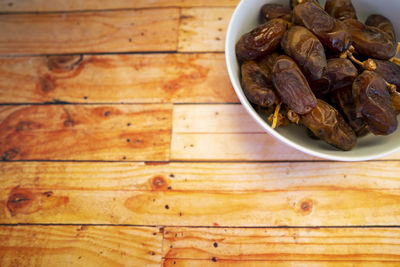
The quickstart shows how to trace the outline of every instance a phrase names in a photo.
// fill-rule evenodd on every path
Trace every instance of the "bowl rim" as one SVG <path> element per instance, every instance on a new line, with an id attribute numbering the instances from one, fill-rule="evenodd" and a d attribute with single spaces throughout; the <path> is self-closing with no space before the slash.
<path id="1" fill-rule="evenodd" d="M 235 42 L 230 42 L 233 32 L 233 26 L 234 22 L 246 0 L 241 0 L 235 9 L 230 19 L 225 38 L 225 60 L 230 80 L 236 94 L 242 105 L 251 116 L 266 132 L 283 143 L 288 145 L 293 148 L 312 156 L 324 159 L 338 161 L 345 161 L 350 162 L 371 160 L 381 158 L 400 150 L 400 146 L 384 152 L 370 155 L 356 157 L 352 156 L 351 157 L 344 155 L 342 156 L 334 155 L 316 151 L 302 146 L 280 134 L 264 121 L 261 117 L 253 108 L 245 96 L 240 84 L 236 84 L 235 79 L 236 75 L 233 69 L 233 60 L 237 61 L 235 50 Z"/>

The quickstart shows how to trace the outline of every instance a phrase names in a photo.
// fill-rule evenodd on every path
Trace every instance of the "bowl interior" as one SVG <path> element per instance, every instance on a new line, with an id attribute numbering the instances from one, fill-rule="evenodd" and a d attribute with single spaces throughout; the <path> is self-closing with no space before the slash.
<path id="1" fill-rule="evenodd" d="M 283 142 L 301 151 L 317 157 L 334 160 L 349 161 L 357 161 L 374 159 L 385 156 L 399 149 L 400 147 L 400 129 L 388 136 L 374 136 L 371 134 L 361 138 L 358 138 L 356 147 L 350 151 L 341 151 L 329 145 L 322 141 L 313 140 L 307 136 L 306 131 L 301 127 L 294 125 L 273 130 L 261 115 L 256 112 L 246 98 L 240 85 L 240 80 L 239 67 L 235 53 L 235 45 L 241 35 L 249 31 L 259 24 L 259 11 L 264 3 L 278 3 L 287 4 L 289 0 L 242 0 L 237 7 L 232 17 L 227 31 L 225 52 L 229 75 L 234 88 L 242 104 L 253 118 L 269 133 Z M 357 12 L 357 16 L 363 23 L 369 14 L 380 14 L 384 15 L 390 19 L 396 29 L 396 33 L 399 38 L 400 34 L 400 18 L 397 14 L 400 9 L 400 0 L 352 0 Z M 324 6 L 326 0 L 320 1 Z"/>

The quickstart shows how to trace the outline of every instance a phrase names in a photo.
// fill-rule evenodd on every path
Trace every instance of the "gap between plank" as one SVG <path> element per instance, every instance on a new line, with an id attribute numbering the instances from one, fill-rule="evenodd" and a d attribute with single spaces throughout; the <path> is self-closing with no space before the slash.
<path id="1" fill-rule="evenodd" d="M 118 160 L 112 161 L 114 160 L 1 160 L 0 158 L 0 163 L 15 162 L 61 162 L 72 163 L 77 162 L 82 163 L 80 162 L 95 163 L 143 163 L 147 165 L 157 164 L 182 163 L 228 163 L 226 164 L 233 163 L 238 164 L 261 163 L 271 164 L 280 163 L 328 163 L 347 163 L 341 161 L 319 160 L 279 160 L 273 161 L 251 160 L 247 161 L 243 160 L 234 160 L 230 161 L 224 160 L 179 160 L 157 161 L 130 160 L 123 160 L 125 161 Z M 391 159 L 385 160 L 381 160 L 377 159 L 375 160 L 371 160 L 367 162 L 400 162 L 400 160 Z M 346 162 L 351 163 L 353 162 Z"/>
<path id="2" fill-rule="evenodd" d="M 297 260 L 299 259 L 294 260 L 290 260 L 282 259 L 283 260 L 275 259 L 264 259 L 266 260 L 258 259 L 250 259 L 252 260 L 246 259 L 241 260 L 239 259 L 228 259 L 226 258 L 222 259 L 218 259 L 214 257 L 216 262 L 286 262 L 284 263 L 291 262 L 322 262 L 320 263 L 331 262 L 340 263 L 340 262 L 344 263 L 348 263 L 350 261 L 346 260 L 334 260 L 330 259 L 326 260 Z M 168 260 L 189 261 L 205 261 L 210 262 L 210 259 L 200 258 L 178 258 L 162 257 L 163 260 Z M 351 262 L 356 262 L 360 263 L 367 262 L 376 262 L 376 260 L 368 260 L 370 259 L 364 260 L 352 259 Z M 389 261 L 382 260 L 378 260 L 378 262 L 392 263 L 396 263 L 399 261 L 387 260 Z"/>
<path id="3" fill-rule="evenodd" d="M 372 229 L 375 228 L 379 229 L 384 228 L 400 228 L 400 225 L 361 225 L 339 226 L 203 226 L 169 225 L 146 225 L 124 224 L 102 224 L 74 223 L 22 223 L 8 224 L 0 223 L 0 226 L 9 226 L 13 227 L 22 226 L 104 226 L 127 227 L 147 227 L 170 228 L 190 228 L 197 229 L 201 228 L 214 229 L 222 228 L 233 229 L 345 229 L 368 228 Z"/>
<path id="4" fill-rule="evenodd" d="M 56 56 L 73 56 L 80 55 L 84 56 L 95 55 L 126 55 L 147 54 L 176 54 L 181 53 L 176 50 L 166 50 L 164 51 L 139 51 L 117 52 L 94 52 L 72 53 L 63 53 L 57 54 L 53 53 L 45 54 L 8 54 L 0 55 L 0 58 L 11 58 L 30 57 L 35 57 Z M 196 52 L 192 52 L 190 53 L 195 53 L 196 55 Z M 207 52 L 202 52 L 205 53 L 209 53 Z M 1 19 L 1 15 L 0 13 L 0 17 Z"/>
<path id="5" fill-rule="evenodd" d="M 157 54 L 224 54 L 224 52 L 220 51 L 186 51 L 170 50 L 166 50 L 164 51 L 139 51 L 117 52 L 93 52 L 71 53 L 64 53 L 56 54 L 52 53 L 46 54 L 4 54 L 0 55 L 0 58 L 11 58 L 30 57 L 34 57 L 57 56 L 72 56 L 81 55 L 85 56 L 94 55 L 134 55 Z M 1 13 L 0 16 L 1 18 Z"/>
<path id="6" fill-rule="evenodd" d="M 28 102 L 6 103 L 0 103 L 0 106 L 10 106 L 33 105 L 157 105 L 161 104 L 184 105 L 241 105 L 241 103 L 237 102 L 214 102 L 210 103 L 210 102 L 195 103 L 187 102 L 189 103 L 183 102 L 128 102 L 92 102 L 88 103 L 84 102 L 71 102 L 54 99 L 54 101 L 38 102 Z"/>
<path id="7" fill-rule="evenodd" d="M 69 105 L 73 106 L 75 105 L 86 106 L 107 105 L 170 105 L 175 103 L 167 102 L 115 102 L 99 102 L 89 103 L 81 102 L 83 103 L 77 102 L 72 102 L 55 100 L 54 102 L 49 101 L 45 102 L 34 103 L 32 102 L 10 103 L 0 103 L 0 106 L 44 106 Z"/>

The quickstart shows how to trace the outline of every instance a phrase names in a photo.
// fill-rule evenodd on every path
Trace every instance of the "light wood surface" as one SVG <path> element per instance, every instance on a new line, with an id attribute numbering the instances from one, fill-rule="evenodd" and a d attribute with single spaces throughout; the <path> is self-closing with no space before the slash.
<path id="1" fill-rule="evenodd" d="M 143 227 L 99 226 L 76 225 L 78 226 L 0 226 L 0 266 L 50 266 L 54 265 L 65 266 L 119 266 L 123 265 L 136 266 L 160 266 L 161 260 L 161 245 L 162 235 L 157 228 Z"/>
<path id="2" fill-rule="evenodd" d="M 0 193 L 0 266 L 287 266 L 400 266 L 400 151 L 377 161 L 347 163 L 323 161 L 294 150 L 268 135 L 247 113 L 239 103 L 228 77 L 225 64 L 224 46 L 226 29 L 238 0 L 204 1 L 190 0 L 84 1 L 0 0 Z"/>
<path id="3" fill-rule="evenodd" d="M 164 266 L 173 267 L 198 267 L 207 265 L 212 263 L 212 266 L 221 267 L 231 266 L 250 267 L 262 267 L 266 266 L 289 267 L 295 267 L 299 266 L 304 267 L 317 267 L 324 266 L 333 267 L 339 266 L 350 267 L 359 266 L 363 267 L 368 266 L 383 266 L 398 267 L 398 261 L 370 261 L 372 260 L 364 261 L 359 260 L 355 261 L 335 261 L 315 260 L 317 261 L 303 260 L 296 261 L 288 260 L 270 260 L 272 261 L 264 260 L 259 260 L 255 261 L 251 260 L 240 261 L 234 260 L 219 260 L 215 261 L 205 260 L 192 260 L 168 259 L 164 261 Z"/>
<path id="4" fill-rule="evenodd" d="M 179 14 L 179 10 L 175 8 L 167 8 L 165 9 L 152 9 L 121 11 L 70 13 L 46 14 L 16 14 L 0 16 L 0 27 L 2 31 L 0 38 L 0 55 L 37 54 L 46 54 L 116 52 L 141 51 L 158 51 L 177 50 L 177 45 Z"/>
<path id="5" fill-rule="evenodd" d="M 373 167 L 370 163 L 338 163 L 314 162 L 298 164 L 294 163 L 181 163 L 158 164 L 132 163 L 36 163 L 16 162 L 4 163 L 0 173 L 1 189 L 5 194 L 1 197 L 0 223 L 98 223 L 150 225 L 213 226 L 235 227 L 268 226 L 321 226 L 398 225 L 400 220 L 400 192 L 399 163 L 395 162 L 375 162 Z"/>
<path id="6" fill-rule="evenodd" d="M 182 105 L 175 105 L 173 113 L 173 127 L 171 153 L 171 159 L 182 161 L 207 161 L 211 160 L 218 161 L 283 161 L 287 160 L 296 161 L 301 161 L 322 160 L 294 149 L 288 146 L 282 146 L 281 142 L 266 133 L 259 124 L 255 122 L 241 105 L 237 104 L 223 104 L 201 105 L 186 104 Z M 400 152 L 396 152 L 382 158 L 386 160 L 396 160 L 400 159 Z"/>
<path id="7" fill-rule="evenodd" d="M 83 1 L 79 0 L 67 0 L 69 1 L 57 0 L 50 1 L 42 0 L 26 0 L 22 1 L 12 0 L 0 0 L 0 9 L 4 12 L 20 12 L 69 11 L 96 10 L 121 9 L 146 8 L 169 7 L 196 7 L 200 6 L 211 7 L 235 7 L 239 2 L 239 0 L 176 0 L 133 0 L 135 1 L 127 0 L 115 0 L 111 1 L 107 0 L 87 0 Z"/>
<path id="8" fill-rule="evenodd" d="M 280 260 L 284 258 L 289 261 L 314 261 L 323 260 L 356 262 L 361 261 L 398 261 L 400 257 L 400 229 L 381 229 L 377 228 L 359 229 L 325 229 L 321 228 L 297 229 L 251 229 L 175 228 L 167 227 L 164 231 L 163 256 L 168 259 L 178 259 L 227 260 L 245 261 L 250 260 Z M 338 251 L 336 247 L 340 247 L 346 254 Z"/>
<path id="9" fill-rule="evenodd" d="M 239 102 L 231 86 L 225 66 L 225 58 L 223 54 L 217 53 L 208 53 L 204 54 L 148 54 L 126 55 L 87 55 L 36 57 L 0 57 L 0 103 L 37 103 L 61 101 L 75 103 L 159 103 L 163 102 L 186 103 L 213 103 Z"/>
<path id="10" fill-rule="evenodd" d="M 56 105 L 34 106 L 1 106 L 0 111 L 0 154 L 3 160 L 112 160 L 116 161 L 129 160 L 156 160 L 161 161 L 169 159 L 169 154 L 172 110 L 170 105 L 166 104 L 160 105 L 153 105 L 106 105 L 102 106 L 88 105 Z"/>
<path id="11" fill-rule="evenodd" d="M 233 12 L 234 8 L 189 8 L 181 10 L 181 20 L 179 30 L 179 39 L 178 50 L 182 52 L 212 51 L 216 51 L 223 52 L 224 50 L 226 30 L 231 16 Z"/>

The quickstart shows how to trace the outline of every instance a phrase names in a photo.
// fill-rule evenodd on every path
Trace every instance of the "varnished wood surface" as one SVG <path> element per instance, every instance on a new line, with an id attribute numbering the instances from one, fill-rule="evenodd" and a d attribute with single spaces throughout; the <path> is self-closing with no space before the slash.
<path id="1" fill-rule="evenodd" d="M 119 266 L 123 265 L 136 266 L 160 266 L 161 262 L 161 245 L 162 235 L 156 227 L 141 227 L 103 226 L 94 226 L 81 225 L 77 226 L 0 226 L 0 266 L 51 266 L 57 264 L 61 266 Z"/>
<path id="2" fill-rule="evenodd" d="M 0 27 L 2 32 L 0 36 L 0 55 L 37 54 L 56 54 L 94 52 L 99 53 L 145 51 L 165 51 L 177 49 L 178 26 L 178 18 L 179 10 L 175 8 L 168 8 L 164 9 L 152 9 L 121 11 L 97 12 L 38 14 L 22 14 L 0 15 Z"/>
<path id="3" fill-rule="evenodd" d="M 164 161 L 169 159 L 170 136 L 171 130 L 171 106 L 167 104 L 161 105 L 153 105 L 106 105 L 102 106 L 90 105 L 77 105 L 1 106 L 0 111 L 0 152 L 3 160 L 107 160 L 120 161 L 127 160 L 144 161 L 149 160 Z"/>
<path id="4" fill-rule="evenodd" d="M 296 161 L 300 161 L 321 160 L 287 146 L 282 146 L 281 142 L 269 135 L 255 122 L 241 105 L 233 104 L 231 105 L 225 104 L 199 105 L 187 104 L 174 106 L 173 114 L 173 127 L 171 153 L 171 159 L 182 161 L 207 161 L 211 160 L 218 161 L 283 161 L 287 160 Z M 381 159 L 382 160 L 396 160 L 400 159 L 400 152 L 396 152 Z"/>
<path id="5" fill-rule="evenodd" d="M 0 103 L 34 103 L 55 102 L 86 103 L 163 103 L 167 102 L 180 103 L 222 103 L 239 102 L 228 80 L 228 75 L 225 69 L 225 59 L 223 54 L 219 53 L 196 54 L 157 54 L 85 55 L 37 57 L 0 57 Z"/>
<path id="6" fill-rule="evenodd" d="M 288 261 L 315 261 L 322 260 L 355 262 L 362 261 L 398 261 L 400 257 L 400 248 L 399 229 L 296 229 L 223 229 L 201 228 L 172 228 L 166 227 L 163 244 L 163 256 L 168 259 L 173 259 L 226 260 L 246 261 L 244 260 L 281 261 L 283 257 Z M 336 250 L 339 245 L 346 253 Z"/>
<path id="7" fill-rule="evenodd" d="M 229 8 L 225 7 L 223 8 L 186 8 L 181 10 L 181 18 L 179 32 L 179 37 L 178 50 L 182 52 L 213 51 L 223 52 L 224 50 L 226 30 L 229 23 L 229 20 L 235 8 Z"/>
<path id="8" fill-rule="evenodd" d="M 208 1 L 184 0 L 92 1 L 0 0 L 0 266 L 297 266 L 400 266 L 400 151 L 374 162 L 345 163 L 325 161 L 307 155 L 286 146 L 270 136 L 254 122 L 239 103 L 230 83 L 225 66 L 224 45 L 227 25 L 238 0 Z"/>
<path id="9" fill-rule="evenodd" d="M 372 166 L 367 163 L 360 163 L 356 166 L 352 163 L 252 163 L 171 163 L 167 164 L 133 163 L 39 162 L 4 162 L 0 177 L 3 182 L 0 188 L 4 193 L 1 197 L 0 223 L 79 223 L 196 226 L 247 227 L 312 226 L 357 226 L 361 225 L 376 226 L 396 226 L 400 218 L 400 209 L 398 204 L 400 196 L 400 179 L 397 174 L 400 170 L 399 162 L 379 162 Z"/>
<path id="10" fill-rule="evenodd" d="M 171 7 L 234 7 L 238 4 L 238 0 L 175 0 L 137 0 L 133 1 L 127 0 L 116 0 L 112 1 L 104 0 L 88 0 L 84 1 L 78 0 L 71 0 L 67 1 L 59 0 L 50 1 L 44 0 L 27 0 L 23 1 L 11 0 L 0 0 L 0 10 L 3 12 L 38 12 L 61 11 L 71 11 L 94 10 L 102 10 L 144 8 Z"/>
<path id="11" fill-rule="evenodd" d="M 266 266 L 289 267 L 297 266 L 308 267 L 315 267 L 326 266 L 330 267 L 335 266 L 342 266 L 346 267 L 361 266 L 361 267 L 368 266 L 388 266 L 393 267 L 398 266 L 398 261 L 359 261 L 361 260 L 353 261 L 337 261 L 315 260 L 316 261 L 308 260 L 301 260 L 297 261 L 293 260 L 245 260 L 241 261 L 233 260 L 218 260 L 214 261 L 212 260 L 212 266 L 221 267 L 231 266 L 250 267 L 262 267 Z M 209 263 L 209 260 L 192 260 L 168 259 L 164 261 L 164 266 L 172 267 L 193 267 L 204 266 Z"/>

